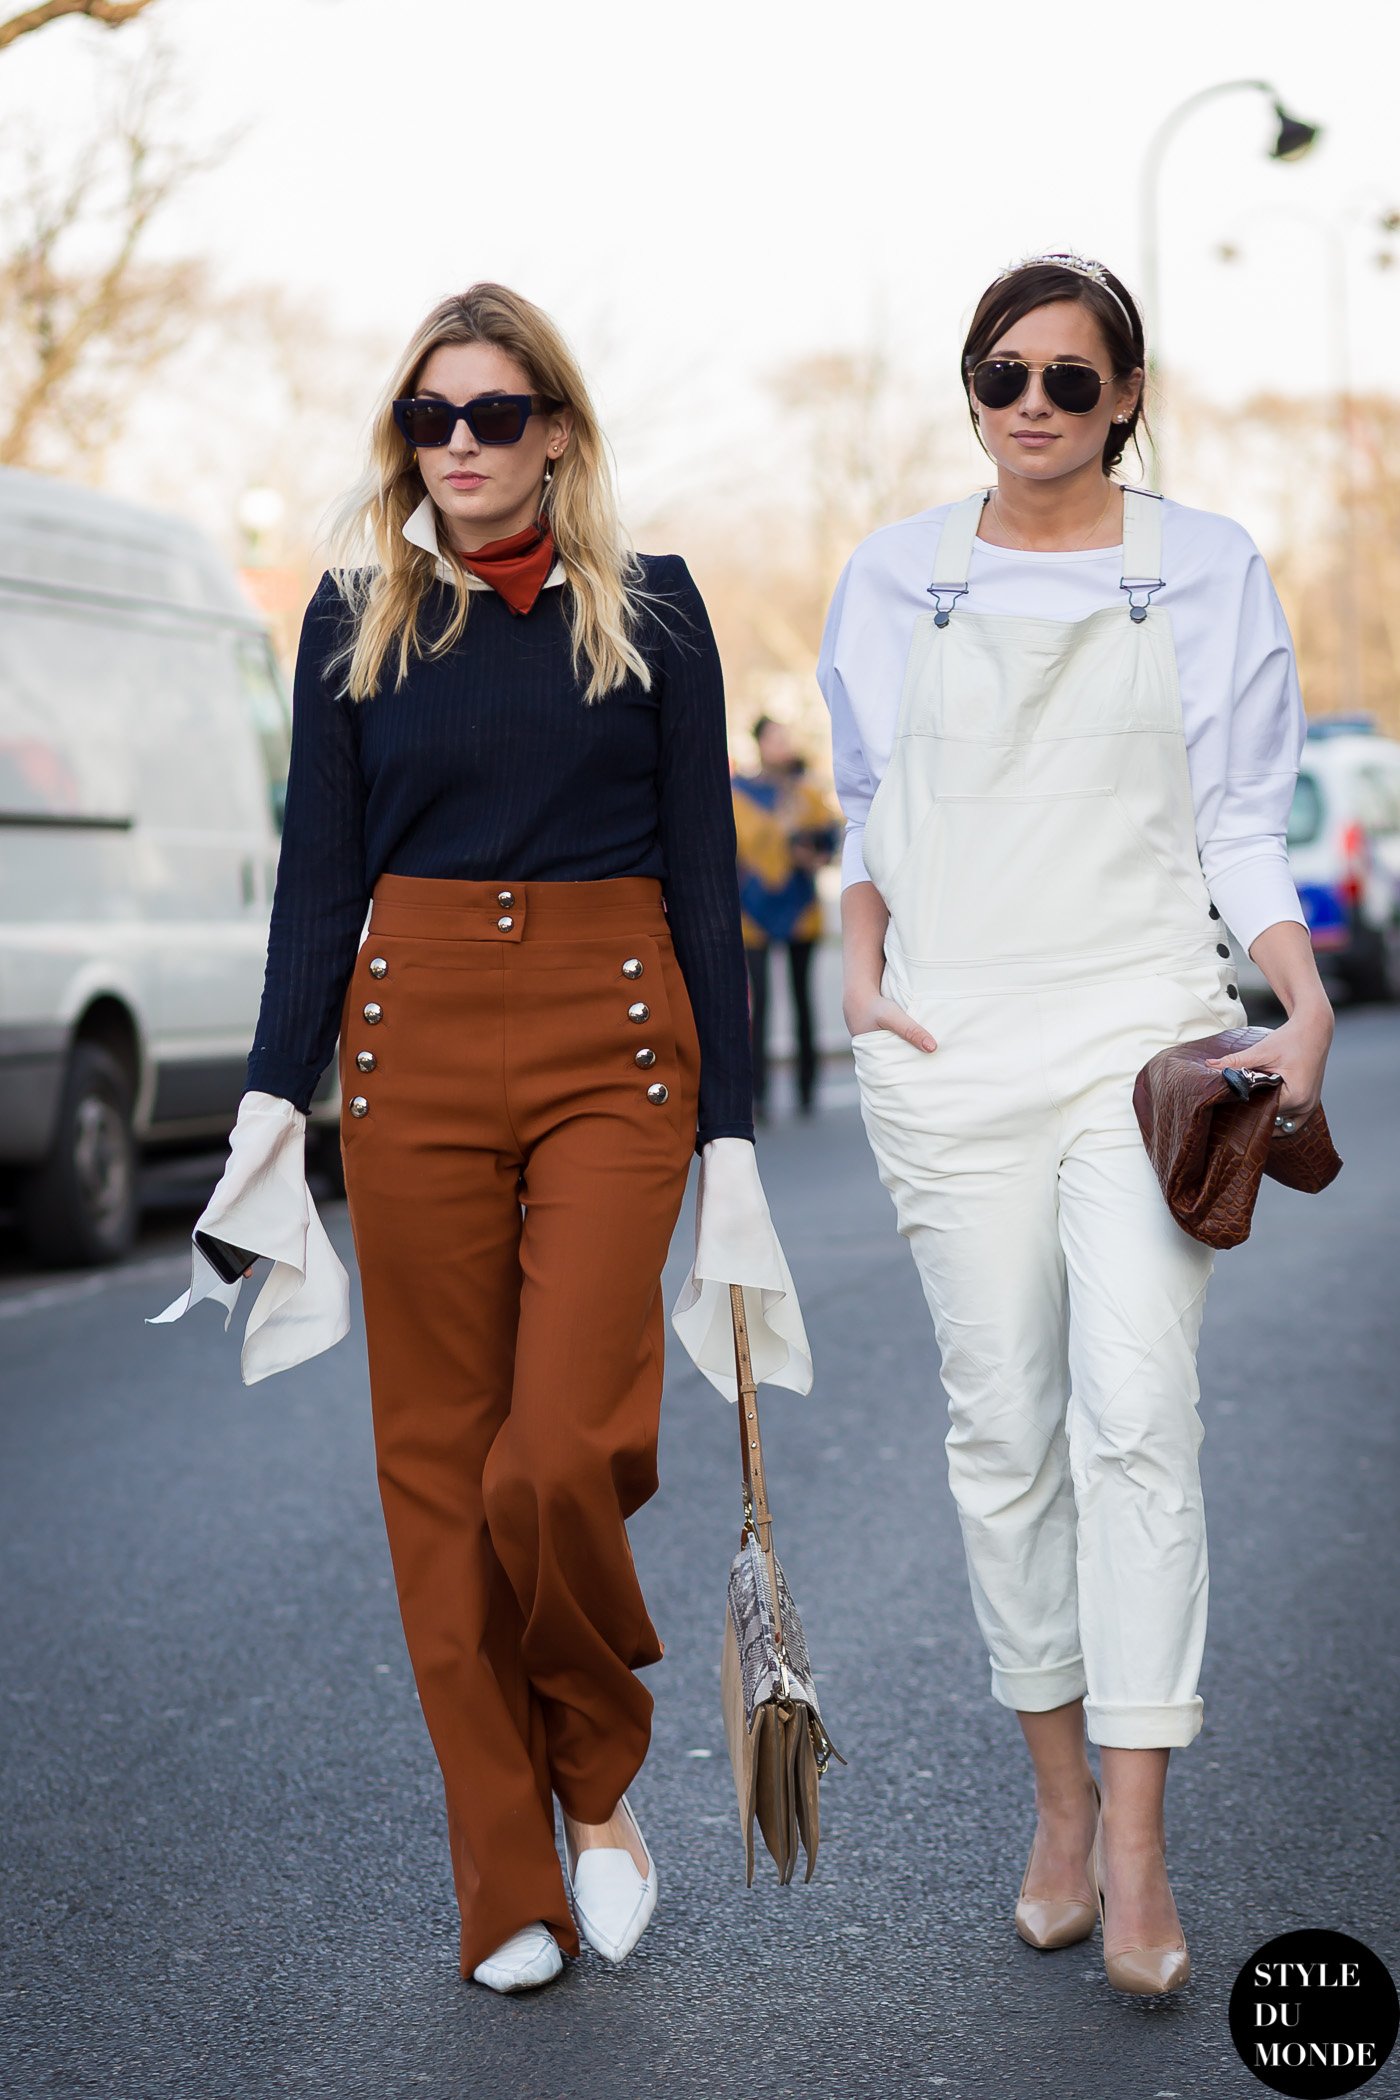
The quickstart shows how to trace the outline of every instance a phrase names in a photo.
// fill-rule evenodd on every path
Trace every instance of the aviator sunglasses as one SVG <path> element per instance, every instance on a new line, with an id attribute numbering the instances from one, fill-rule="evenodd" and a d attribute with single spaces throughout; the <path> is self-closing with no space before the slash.
<path id="1" fill-rule="evenodd" d="M 1057 408 L 1071 415 L 1087 415 L 1097 407 L 1102 389 L 1108 383 L 1089 365 L 1060 361 L 1034 365 L 1017 358 L 991 358 L 980 361 L 971 371 L 970 386 L 977 400 L 986 407 L 999 410 L 1011 407 L 1026 391 L 1032 372 L 1040 372 L 1046 397 Z"/>
<path id="2" fill-rule="evenodd" d="M 405 397 L 393 401 L 393 418 L 406 441 L 416 449 L 446 446 L 458 421 L 465 420 L 474 439 L 483 446 L 508 445 L 520 442 L 531 414 L 556 410 L 564 405 L 545 396 L 530 394 L 485 394 L 463 404 L 452 404 L 436 397 Z"/>

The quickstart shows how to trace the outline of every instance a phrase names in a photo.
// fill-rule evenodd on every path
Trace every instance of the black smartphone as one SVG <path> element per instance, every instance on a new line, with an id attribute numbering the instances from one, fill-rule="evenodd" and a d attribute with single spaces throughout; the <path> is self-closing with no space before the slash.
<path id="1" fill-rule="evenodd" d="M 195 1243 L 214 1268 L 222 1282 L 231 1283 L 238 1281 L 247 1269 L 260 1258 L 256 1252 L 239 1247 L 198 1230 L 193 1235 Z"/>

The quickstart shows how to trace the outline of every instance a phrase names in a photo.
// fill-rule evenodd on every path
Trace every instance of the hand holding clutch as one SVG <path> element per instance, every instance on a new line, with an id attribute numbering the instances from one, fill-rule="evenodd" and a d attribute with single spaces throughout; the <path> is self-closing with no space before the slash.
<path id="1" fill-rule="evenodd" d="M 1247 1239 L 1261 1179 L 1265 1174 L 1295 1189 L 1314 1194 L 1329 1185 L 1341 1169 L 1320 1104 L 1295 1127 L 1291 1118 L 1278 1116 L 1278 1075 L 1224 1062 L 1259 1053 L 1269 1031 L 1242 1028 L 1168 1048 L 1150 1059 L 1137 1076 L 1132 1100 L 1146 1147 L 1170 1210 L 1181 1228 L 1201 1243 L 1223 1250 Z"/>

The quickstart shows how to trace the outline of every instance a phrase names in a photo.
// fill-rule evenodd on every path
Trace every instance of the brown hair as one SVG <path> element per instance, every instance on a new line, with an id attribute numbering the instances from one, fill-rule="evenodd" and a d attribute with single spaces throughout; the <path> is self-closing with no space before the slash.
<path id="1" fill-rule="evenodd" d="M 1116 378 L 1147 366 L 1143 322 L 1135 301 L 1118 278 L 1104 269 L 1104 282 L 1055 262 L 1036 261 L 1013 270 L 995 280 L 981 295 L 962 349 L 962 375 L 973 423 L 981 442 L 970 389 L 971 372 L 1006 331 L 1033 310 L 1052 303 L 1075 303 L 1087 309 L 1099 324 Z M 1128 444 L 1136 441 L 1140 423 L 1146 428 L 1142 391 L 1126 423 L 1112 423 L 1103 451 L 1103 472 L 1108 475 L 1117 467 Z"/>

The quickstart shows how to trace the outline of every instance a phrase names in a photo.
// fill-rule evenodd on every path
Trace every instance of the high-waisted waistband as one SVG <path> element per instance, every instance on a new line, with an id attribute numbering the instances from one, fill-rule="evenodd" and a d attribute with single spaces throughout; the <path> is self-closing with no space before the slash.
<path id="1" fill-rule="evenodd" d="M 533 939 L 565 940 L 586 938 L 590 931 L 630 930 L 660 936 L 667 931 L 659 879 L 635 877 L 585 881 L 488 882 L 381 875 L 374 887 L 370 924 L 374 931 L 408 937 L 489 942 L 505 946 Z"/>

